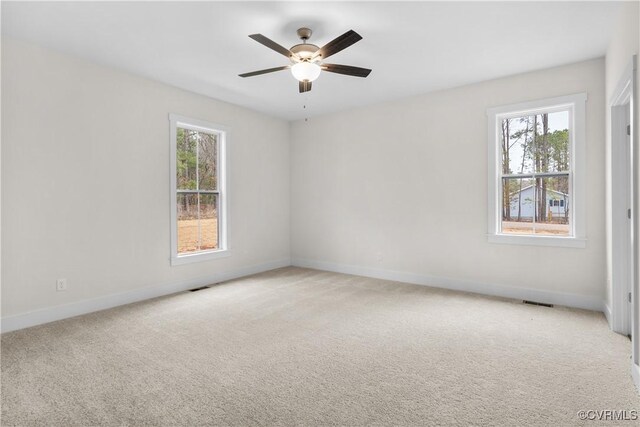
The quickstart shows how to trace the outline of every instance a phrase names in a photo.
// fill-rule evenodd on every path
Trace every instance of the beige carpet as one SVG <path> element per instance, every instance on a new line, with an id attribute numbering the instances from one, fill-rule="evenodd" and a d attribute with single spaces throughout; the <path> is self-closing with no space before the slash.
<path id="1" fill-rule="evenodd" d="M 639 410 L 640 402 L 630 378 L 630 341 L 609 331 L 602 313 L 568 309 L 528 306 L 521 303 L 392 282 L 297 268 L 285 268 L 215 286 L 201 291 L 183 293 L 2 335 L 2 425 L 90 426 L 95 425 L 368 425 L 579 425 L 578 410 Z M 607 426 L 635 424 L 629 421 L 602 423 Z"/>

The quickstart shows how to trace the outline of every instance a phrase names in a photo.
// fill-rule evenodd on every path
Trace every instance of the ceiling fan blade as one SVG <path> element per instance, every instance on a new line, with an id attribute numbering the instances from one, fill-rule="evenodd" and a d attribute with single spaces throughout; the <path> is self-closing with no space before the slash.
<path id="1" fill-rule="evenodd" d="M 311 91 L 312 86 L 312 82 L 306 80 L 304 81 L 299 81 L 299 92 L 301 93 Z"/>
<path id="2" fill-rule="evenodd" d="M 293 57 L 294 55 L 290 50 L 282 46 L 261 34 L 253 34 L 248 36 L 249 37 L 267 47 L 289 58 Z"/>
<path id="3" fill-rule="evenodd" d="M 241 77 L 248 77 L 269 73 L 288 69 L 291 67 L 288 65 L 286 66 L 276 67 L 272 68 L 255 71 L 241 74 L 238 75 Z"/>
<path id="4" fill-rule="evenodd" d="M 342 35 L 331 41 L 321 48 L 314 54 L 313 58 L 320 56 L 325 59 L 332 55 L 341 51 L 352 45 L 362 39 L 362 38 L 359 34 L 352 30 L 350 30 Z"/>
<path id="5" fill-rule="evenodd" d="M 324 71 L 330 72 L 352 76 L 361 77 L 367 77 L 372 70 L 370 69 L 363 68 L 345 65 L 333 64 L 322 64 L 321 66 Z"/>

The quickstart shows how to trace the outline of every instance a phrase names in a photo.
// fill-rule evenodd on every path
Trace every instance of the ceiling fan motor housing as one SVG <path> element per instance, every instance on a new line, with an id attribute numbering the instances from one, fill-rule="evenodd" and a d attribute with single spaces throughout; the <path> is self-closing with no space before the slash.
<path id="1" fill-rule="evenodd" d="M 298 44 L 292 47 L 291 47 L 290 51 L 297 55 L 303 60 L 308 60 L 312 57 L 315 52 L 319 50 L 319 47 L 313 44 L 302 43 L 304 44 Z"/>

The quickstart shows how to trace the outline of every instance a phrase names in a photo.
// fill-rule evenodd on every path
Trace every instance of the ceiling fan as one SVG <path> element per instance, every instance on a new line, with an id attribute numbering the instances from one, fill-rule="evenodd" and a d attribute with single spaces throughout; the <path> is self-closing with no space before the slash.
<path id="1" fill-rule="evenodd" d="M 323 61 L 330 56 L 343 50 L 362 39 L 360 35 L 354 31 L 350 30 L 331 41 L 321 48 L 313 44 L 307 43 L 313 32 L 308 28 L 299 28 L 296 33 L 303 42 L 287 49 L 261 34 L 253 34 L 248 37 L 289 58 L 291 64 L 279 67 L 260 70 L 238 75 L 242 77 L 249 77 L 283 70 L 290 69 L 293 75 L 299 82 L 299 93 L 311 91 L 312 82 L 318 78 L 322 70 L 335 73 L 366 78 L 372 70 L 369 69 L 351 66 L 325 63 Z"/>

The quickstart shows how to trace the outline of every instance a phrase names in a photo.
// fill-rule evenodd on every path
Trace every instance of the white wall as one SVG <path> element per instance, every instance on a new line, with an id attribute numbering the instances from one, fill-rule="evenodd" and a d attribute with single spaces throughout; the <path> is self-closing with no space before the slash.
<path id="1" fill-rule="evenodd" d="M 121 293 L 162 286 L 168 291 L 181 284 L 207 283 L 211 279 L 289 264 L 289 124 L 281 120 L 35 46 L 2 38 L 2 315 L 5 320 L 35 310 L 51 308 Z M 229 238 L 232 255 L 228 258 L 174 267 L 170 267 L 169 112 L 225 125 L 231 128 L 229 147 Z M 67 292 L 55 292 L 56 278 L 68 278 Z M 140 292 L 136 296 L 144 297 L 154 293 Z M 109 301 L 127 301 L 126 297 Z"/>
<path id="2" fill-rule="evenodd" d="M 605 61 L 606 83 L 606 142 L 607 212 L 606 218 L 607 228 L 607 283 L 606 302 L 609 308 L 611 307 L 612 295 L 612 260 L 611 237 L 612 231 L 611 194 L 610 190 L 611 184 L 611 116 L 609 108 L 609 102 L 618 83 L 630 62 L 632 55 L 639 53 L 639 2 L 627 2 L 622 6 L 617 20 L 613 28 L 613 34 L 607 50 Z M 639 72 L 636 81 L 640 82 L 640 74 Z M 638 112 L 640 118 L 640 108 Z"/>
<path id="3" fill-rule="evenodd" d="M 404 280 L 453 287 L 473 287 L 484 292 L 520 296 L 565 295 L 566 302 L 595 308 L 605 293 L 604 206 L 604 63 L 601 59 L 495 80 L 291 124 L 234 106 L 29 44 L 4 38 L 2 42 L 2 318 L 7 320 L 33 311 L 55 309 L 111 296 L 157 288 L 201 282 L 287 264 L 291 253 L 298 264 L 392 277 L 404 272 Z M 587 249 L 578 249 L 488 244 L 486 231 L 486 107 L 587 91 L 588 178 Z M 169 265 L 169 233 L 168 118 L 169 111 L 230 126 L 230 225 L 232 257 L 175 267 Z M 68 292 L 55 292 L 55 280 L 61 276 L 70 280 Z"/>
<path id="4" fill-rule="evenodd" d="M 580 306 L 600 309 L 605 292 L 605 267 L 604 104 L 604 59 L 595 60 L 499 79 L 379 105 L 297 122 L 292 125 L 291 160 L 292 255 L 295 264 L 401 279 L 448 287 L 466 288 L 508 296 L 533 296 Z M 487 108 L 501 105 L 570 94 L 587 91 L 587 245 L 586 249 L 489 244 L 487 240 Z"/>

